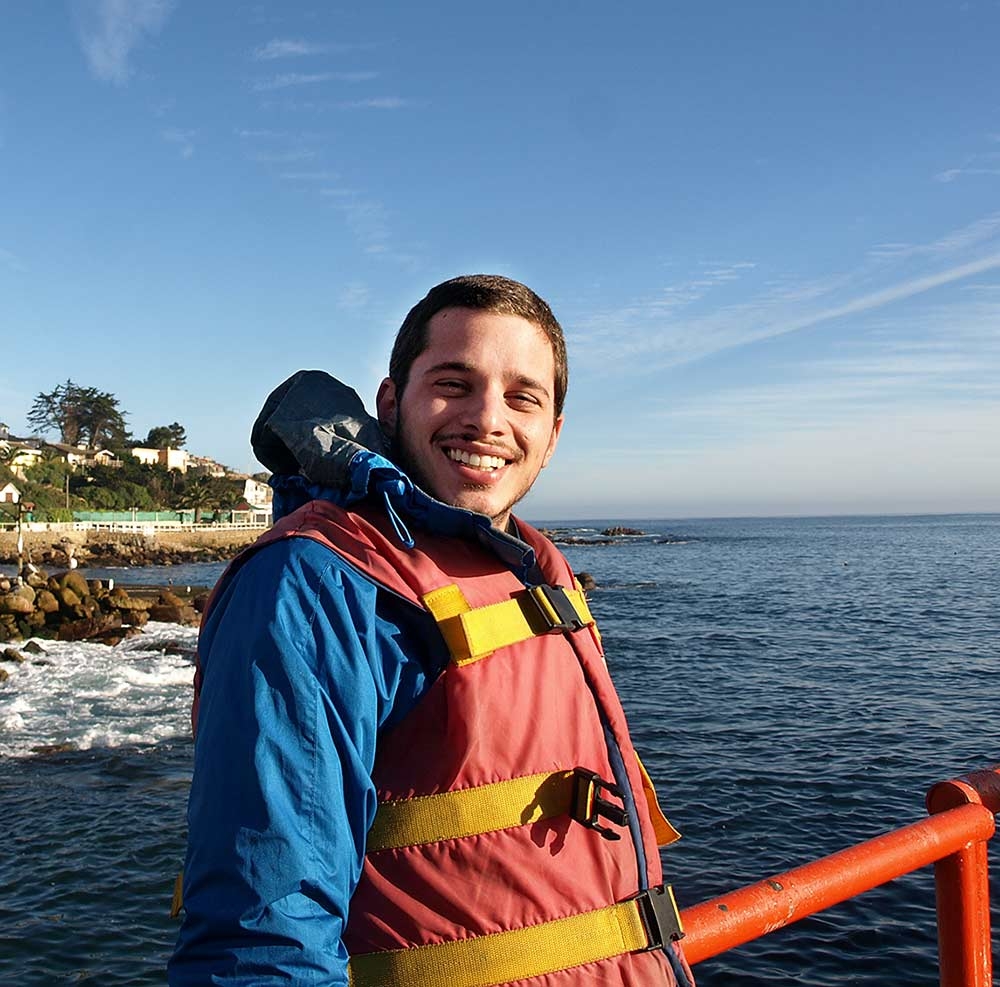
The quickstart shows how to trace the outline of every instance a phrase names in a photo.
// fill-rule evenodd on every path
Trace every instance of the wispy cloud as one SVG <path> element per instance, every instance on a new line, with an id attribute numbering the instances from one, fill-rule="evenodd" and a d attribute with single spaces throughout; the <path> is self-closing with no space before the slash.
<path id="1" fill-rule="evenodd" d="M 340 309 L 357 310 L 365 307 L 369 301 L 370 291 L 366 284 L 359 282 L 352 282 L 343 286 L 337 298 L 337 304 Z"/>
<path id="2" fill-rule="evenodd" d="M 74 6 L 80 43 L 91 70 L 98 79 L 118 85 L 125 85 L 133 73 L 129 59 L 134 49 L 147 37 L 156 35 L 162 30 L 174 6 L 173 0 L 76 0 Z"/>
<path id="3" fill-rule="evenodd" d="M 272 164 L 291 164 L 311 160 L 317 156 L 317 152 L 309 149 L 300 148 L 281 151 L 258 152 L 251 155 L 251 159 L 259 163 Z"/>
<path id="4" fill-rule="evenodd" d="M 15 254 L 8 250 L 0 248 L 0 264 L 15 272 L 20 273 L 26 271 L 25 266 Z"/>
<path id="5" fill-rule="evenodd" d="M 583 360 L 597 367 L 609 362 L 642 361 L 645 366 L 670 367 L 699 359 L 731 348 L 805 330 L 836 320 L 863 315 L 947 285 L 957 284 L 1000 269 L 1000 252 L 995 241 L 1000 237 L 1000 214 L 995 214 L 924 245 L 882 244 L 859 270 L 802 283 L 786 278 L 772 279 L 744 300 L 727 305 L 721 296 L 718 305 L 706 312 L 705 308 L 727 282 L 702 276 L 667 288 L 661 294 L 578 320 L 572 332 Z M 908 262 L 909 271 L 887 283 L 885 261 L 887 257 Z"/>
<path id="6" fill-rule="evenodd" d="M 341 54 L 362 50 L 369 50 L 375 46 L 371 43 L 321 43 L 292 39 L 273 39 L 263 45 L 259 46 L 252 51 L 251 56 L 256 61 L 269 61 L 287 58 L 297 58 L 330 54 Z"/>
<path id="7" fill-rule="evenodd" d="M 376 97 L 366 99 L 343 101 L 336 104 L 338 109 L 349 110 L 373 109 L 382 110 L 397 110 L 412 105 L 412 101 L 399 97 Z"/>
<path id="8" fill-rule="evenodd" d="M 291 171 L 281 173 L 279 177 L 286 181 L 311 183 L 312 182 L 327 182 L 338 181 L 340 177 L 338 173 L 326 170 L 318 170 L 314 171 Z"/>
<path id="9" fill-rule="evenodd" d="M 967 176 L 1000 175 L 1000 152 L 992 151 L 982 151 L 967 156 L 961 165 L 941 171 L 934 176 L 935 180 L 942 183 L 950 183 Z M 997 143 L 998 135 L 991 134 L 986 137 L 992 143 Z"/>
<path id="10" fill-rule="evenodd" d="M 195 151 L 193 140 L 197 133 L 197 130 L 186 130 L 178 128 L 169 128 L 161 131 L 161 138 L 166 142 L 177 147 L 182 158 L 189 159 L 194 155 Z"/>
<path id="11" fill-rule="evenodd" d="M 290 73 L 281 74 L 264 80 L 259 80 L 253 83 L 252 90 L 256 92 L 271 92 L 293 87 L 316 85 L 331 82 L 341 82 L 354 84 L 372 80 L 378 77 L 378 73 L 370 71 L 350 72 Z"/>

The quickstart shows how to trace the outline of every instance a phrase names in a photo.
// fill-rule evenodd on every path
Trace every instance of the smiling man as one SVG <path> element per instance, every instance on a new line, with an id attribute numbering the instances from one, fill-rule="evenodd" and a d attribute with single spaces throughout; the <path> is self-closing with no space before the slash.
<path id="1" fill-rule="evenodd" d="M 681 934 L 671 892 L 663 885 L 657 844 L 675 839 L 633 749 L 590 612 L 566 561 L 546 538 L 511 513 L 553 455 L 562 426 L 567 374 L 563 332 L 545 302 L 525 286 L 500 276 L 456 277 L 432 289 L 403 322 L 377 400 L 377 426 L 351 390 L 318 371 L 299 372 L 270 396 L 253 430 L 256 454 L 274 473 L 277 525 L 229 568 L 214 593 L 200 636 L 196 708 L 198 729 L 184 886 L 185 919 L 169 970 L 170 984 L 268 985 L 287 982 L 360 987 L 485 987 L 513 983 L 527 987 L 688 985 L 691 977 L 677 941 Z"/>

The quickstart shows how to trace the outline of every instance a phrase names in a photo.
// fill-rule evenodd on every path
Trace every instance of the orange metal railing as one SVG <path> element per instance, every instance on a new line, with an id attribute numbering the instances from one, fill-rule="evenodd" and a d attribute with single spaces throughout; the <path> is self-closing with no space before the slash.
<path id="1" fill-rule="evenodd" d="M 1000 804 L 1000 766 L 935 785 L 926 796 L 929 818 L 821 859 L 684 910 L 681 914 L 685 930 L 684 951 L 691 965 L 769 933 L 934 862 L 935 866 L 941 987 L 992 987 L 987 841 L 994 835 Z"/>

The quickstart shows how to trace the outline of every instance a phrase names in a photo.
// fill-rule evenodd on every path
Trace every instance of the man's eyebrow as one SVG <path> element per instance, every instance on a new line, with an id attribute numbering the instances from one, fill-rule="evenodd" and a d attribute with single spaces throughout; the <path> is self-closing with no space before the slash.
<path id="1" fill-rule="evenodd" d="M 447 371 L 470 373 L 477 372 L 475 367 L 461 361 L 442 361 L 424 370 L 424 376 L 431 375 L 438 372 Z M 516 379 L 517 384 L 530 390 L 537 390 L 549 397 L 550 391 L 541 381 L 526 375 L 519 375 Z"/>

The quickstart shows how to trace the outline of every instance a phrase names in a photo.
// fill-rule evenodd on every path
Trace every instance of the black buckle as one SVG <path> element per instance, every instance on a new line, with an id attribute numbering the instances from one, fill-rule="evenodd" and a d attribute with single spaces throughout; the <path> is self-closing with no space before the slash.
<path id="1" fill-rule="evenodd" d="M 530 589 L 529 594 L 549 631 L 579 630 L 587 625 L 580 617 L 563 587 L 544 585 L 540 585 Z"/>
<path id="2" fill-rule="evenodd" d="M 664 948 L 668 942 L 680 940 L 685 936 L 671 885 L 661 885 L 642 892 L 634 897 L 648 940 L 648 945 L 643 951 L 651 951 Z"/>
<path id="3" fill-rule="evenodd" d="M 571 817 L 588 828 L 592 829 L 608 840 L 615 841 L 620 839 L 622 835 L 597 822 L 601 818 L 606 819 L 618 826 L 625 827 L 628 823 L 628 815 L 624 805 L 616 805 L 601 797 L 600 792 L 606 792 L 624 803 L 624 794 L 617 785 L 607 782 L 594 772 L 579 767 L 574 770 L 575 785 Z"/>

